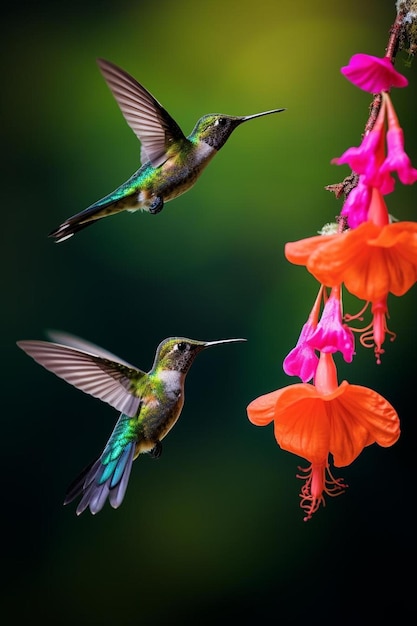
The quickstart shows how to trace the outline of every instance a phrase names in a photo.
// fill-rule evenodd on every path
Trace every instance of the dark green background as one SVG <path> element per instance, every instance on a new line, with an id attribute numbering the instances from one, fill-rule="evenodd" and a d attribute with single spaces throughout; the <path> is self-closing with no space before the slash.
<path id="1" fill-rule="evenodd" d="M 392 448 L 369 447 L 350 467 L 335 471 L 351 485 L 345 496 L 331 500 L 305 525 L 299 505 L 300 482 L 295 476 L 300 459 L 277 448 L 271 428 L 255 428 L 246 418 L 246 405 L 257 396 L 296 381 L 282 372 L 282 360 L 295 343 L 316 295 L 317 284 L 305 269 L 285 262 L 284 242 L 310 236 L 338 213 L 342 205 L 323 186 L 342 180 L 350 171 L 329 161 L 360 141 L 371 97 L 352 86 L 339 72 L 355 51 L 383 55 L 394 13 L 394 2 L 351 0 L 351 2 L 209 1 L 19 3 L 2 18 L 2 246 L 1 354 L 3 391 L 2 470 L 3 575 L 1 613 L 9 623 L 120 625 L 212 624 L 217 622 L 303 624 L 322 619 L 334 624 L 372 624 L 385 617 L 402 624 L 405 612 L 414 608 L 404 564 L 415 559 L 415 420 L 416 290 L 390 302 L 390 327 L 399 334 L 377 367 L 372 352 L 359 346 L 353 364 L 347 366 L 336 356 L 340 378 L 375 388 L 395 405 L 402 421 L 402 439 Z M 66 487 L 87 462 L 99 454 L 117 418 L 117 411 L 73 388 L 38 366 L 14 345 L 17 339 L 42 339 L 49 327 L 78 334 L 146 370 L 151 367 L 157 343 L 171 334 L 206 340 L 246 336 L 248 343 L 216 348 L 199 356 L 186 381 L 186 404 L 179 422 L 166 440 L 160 461 L 141 457 L 134 465 L 125 501 L 116 512 L 107 505 L 99 515 L 75 516 L 75 506 L 61 506 Z M 159 216 L 125 213 L 105 220 L 57 246 L 46 233 L 123 182 L 139 166 L 139 143 L 127 126 L 96 65 L 95 58 L 105 57 L 129 71 L 159 99 L 188 135 L 198 117 L 211 111 L 242 115 L 282 106 L 288 111 L 240 127 L 190 192 L 167 205 Z M 417 166 L 416 103 L 416 67 L 406 67 L 404 53 L 397 58 L 397 67 L 409 77 L 410 87 L 392 94 L 405 133 L 408 152 Z M 387 201 L 391 212 L 401 219 L 416 219 L 416 188 L 398 185 Z M 352 313 L 360 304 L 347 296 L 346 305 Z"/>

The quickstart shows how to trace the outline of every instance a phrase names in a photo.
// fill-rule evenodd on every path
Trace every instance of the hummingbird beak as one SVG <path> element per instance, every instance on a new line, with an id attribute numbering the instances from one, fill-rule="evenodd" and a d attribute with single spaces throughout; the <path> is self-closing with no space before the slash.
<path id="1" fill-rule="evenodd" d="M 205 348 L 226 343 L 246 342 L 247 340 L 243 338 L 238 338 L 236 339 L 229 339 L 213 341 L 209 342 L 205 342 L 203 347 Z"/>
<path id="2" fill-rule="evenodd" d="M 271 114 L 276 113 L 282 112 L 286 110 L 285 108 L 280 108 L 282 109 L 276 109 L 263 112 L 247 116 L 243 116 L 241 119 L 241 123 L 252 119 Z"/>

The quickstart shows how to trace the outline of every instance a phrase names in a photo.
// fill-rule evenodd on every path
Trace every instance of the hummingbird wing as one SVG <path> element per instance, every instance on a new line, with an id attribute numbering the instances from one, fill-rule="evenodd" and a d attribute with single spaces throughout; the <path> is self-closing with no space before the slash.
<path id="1" fill-rule="evenodd" d="M 82 496 L 76 510 L 78 516 L 88 507 L 93 515 L 100 511 L 108 498 L 112 508 L 118 508 L 122 502 L 125 494 L 129 479 L 136 448 L 137 434 L 136 430 L 137 420 L 130 418 L 122 413 L 100 457 L 84 469 L 81 473 L 69 487 L 65 497 L 64 504 L 68 504 L 81 494 Z"/>
<path id="2" fill-rule="evenodd" d="M 37 362 L 50 371 L 82 391 L 102 400 L 129 416 L 136 415 L 141 401 L 137 394 L 137 383 L 146 373 L 122 362 L 92 353 L 67 346 L 43 341 L 17 341 L 17 345 Z"/>
<path id="3" fill-rule="evenodd" d="M 47 333 L 50 338 L 54 343 L 63 344 L 81 351 L 88 352 L 104 358 L 118 362 L 125 365 L 130 368 L 136 369 L 133 365 L 121 359 L 117 356 L 93 343 L 66 332 L 54 330 L 48 330 Z"/>
<path id="4" fill-rule="evenodd" d="M 141 143 L 141 165 L 150 160 L 153 167 L 158 167 L 168 159 L 167 150 L 175 141 L 187 140 L 176 122 L 153 96 L 129 74 L 114 64 L 103 59 L 98 59 L 97 63 L 127 122 Z"/>

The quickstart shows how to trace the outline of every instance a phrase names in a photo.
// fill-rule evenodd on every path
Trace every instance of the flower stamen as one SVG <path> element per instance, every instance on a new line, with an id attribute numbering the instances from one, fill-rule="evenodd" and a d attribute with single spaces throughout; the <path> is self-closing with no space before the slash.
<path id="1" fill-rule="evenodd" d="M 360 311 L 358 313 L 354 314 L 345 313 L 343 318 L 345 322 L 349 322 L 353 320 L 356 320 L 363 321 L 364 318 L 363 315 L 367 309 L 369 305 L 369 301 L 367 301 Z M 361 330 L 350 327 L 353 331 Z"/>
<path id="2" fill-rule="evenodd" d="M 325 501 L 324 494 L 333 497 L 343 494 L 347 487 L 342 478 L 336 479 L 331 472 L 328 463 L 326 462 L 322 464 L 312 463 L 306 469 L 298 466 L 298 470 L 309 475 L 305 476 L 297 474 L 296 477 L 306 481 L 301 489 L 300 496 L 301 499 L 300 506 L 306 514 L 302 521 L 308 521 L 321 505 L 325 506 Z"/>

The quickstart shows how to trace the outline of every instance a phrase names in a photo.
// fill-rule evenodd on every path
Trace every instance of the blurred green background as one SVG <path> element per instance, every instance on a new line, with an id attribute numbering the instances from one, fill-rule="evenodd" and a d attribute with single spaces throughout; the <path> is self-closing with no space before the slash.
<path id="1" fill-rule="evenodd" d="M 390 449 L 369 447 L 350 467 L 335 471 L 351 486 L 344 496 L 331 500 L 305 525 L 299 503 L 298 458 L 278 449 L 271 428 L 256 428 L 247 421 L 246 406 L 254 397 L 296 381 L 282 372 L 282 360 L 295 343 L 315 297 L 318 285 L 305 269 L 285 262 L 284 242 L 310 236 L 338 213 L 342 205 L 323 186 L 343 180 L 349 169 L 329 164 L 331 159 L 360 141 L 371 97 L 349 84 L 339 72 L 355 51 L 383 55 L 395 13 L 394 2 L 375 0 L 297 2 L 212 0 L 206 3 L 157 1 L 22 3 L 9 6 L 2 19 L 2 272 L 1 341 L 3 365 L 2 531 L 4 560 L 1 611 L 6 623 L 121 625 L 210 624 L 234 618 L 238 623 L 271 622 L 302 624 L 320 617 L 337 624 L 372 623 L 391 616 L 399 621 L 414 606 L 403 564 L 415 558 L 415 521 L 412 513 L 415 464 L 415 417 L 416 289 L 390 303 L 390 326 L 398 335 L 377 367 L 372 352 L 357 345 L 357 356 L 349 367 L 337 358 L 340 378 L 375 388 L 394 404 L 402 419 L 402 439 Z M 186 403 L 180 420 L 166 440 L 160 461 L 142 456 L 134 465 L 124 504 L 116 512 L 107 505 L 99 515 L 75 516 L 75 505 L 61 506 L 67 484 L 101 451 L 119 414 L 109 406 L 78 391 L 34 363 L 14 345 L 18 339 L 43 339 L 47 328 L 69 331 L 96 343 L 145 370 L 150 369 L 158 342 L 171 334 L 207 340 L 246 336 L 247 344 L 220 347 L 198 356 L 186 382 Z M 123 213 L 100 222 L 58 246 L 46 234 L 67 218 L 113 190 L 139 167 L 139 143 L 125 122 L 95 63 L 102 56 L 124 68 L 155 94 L 188 135 L 199 116 L 211 112 L 245 115 L 281 106 L 288 111 L 240 126 L 191 191 L 166 206 L 160 215 Z M 409 88 L 395 91 L 393 99 L 405 133 L 408 152 L 417 165 L 416 109 L 416 67 L 406 67 L 407 54 L 401 53 L 396 65 L 409 79 Z M 398 188 L 386 202 L 399 219 L 415 219 L 417 186 Z"/>

